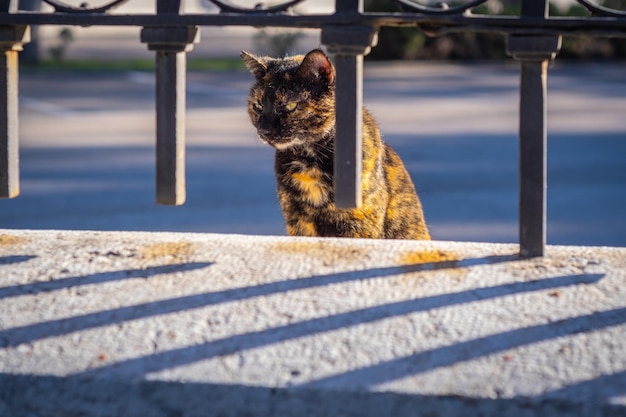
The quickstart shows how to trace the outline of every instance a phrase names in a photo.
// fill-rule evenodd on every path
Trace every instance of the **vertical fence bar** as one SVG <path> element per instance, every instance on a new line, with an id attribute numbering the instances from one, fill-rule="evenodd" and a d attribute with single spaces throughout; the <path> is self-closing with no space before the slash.
<path id="1" fill-rule="evenodd" d="M 336 120 L 336 128 L 334 162 L 334 175 L 335 205 L 339 208 L 349 208 L 360 207 L 362 200 L 362 188 L 361 184 L 362 166 L 362 79 L 363 55 L 369 52 L 371 46 L 374 42 L 376 31 L 370 26 L 347 26 L 336 25 L 322 28 L 322 42 L 334 56 L 336 72 L 335 110 Z M 335 0 L 335 6 L 336 14 L 354 18 L 363 12 L 363 0 Z"/>
<path id="2" fill-rule="evenodd" d="M 335 63 L 337 75 L 336 86 L 336 131 L 334 160 L 335 204 L 338 208 L 347 208 L 360 207 L 362 200 L 361 189 L 362 157 L 362 55 L 349 53 L 337 47 L 335 51 Z M 336 13 L 359 13 L 363 11 L 363 0 L 336 0 L 335 5 Z"/>
<path id="3" fill-rule="evenodd" d="M 520 177 L 519 202 L 519 220 L 520 254 L 524 257 L 544 256 L 546 241 L 546 222 L 547 158 L 546 99 L 547 60 L 538 61 L 522 60 L 521 65 L 520 99 L 519 140 L 519 173 Z"/>
<path id="4" fill-rule="evenodd" d="M 17 4 L 19 0 L 0 0 L 0 13 L 14 13 L 16 12 L 18 8 L 18 4 Z"/>
<path id="5" fill-rule="evenodd" d="M 19 160 L 18 149 L 19 145 L 18 126 L 18 52 L 11 49 L 3 49 L 0 53 L 0 90 L 2 90 L 2 97 L 0 100 L 0 198 L 11 198 L 16 197 L 19 193 Z"/>
<path id="6" fill-rule="evenodd" d="M 144 27 L 141 32 L 141 41 L 148 44 L 148 49 L 156 52 L 156 199 L 157 203 L 165 205 L 180 205 L 184 203 L 186 198 L 185 161 L 185 140 L 186 90 L 186 53 L 198 39 L 198 29 L 194 26 L 188 27 Z M 156 0 L 156 14 L 178 14 L 181 6 L 181 0 Z"/>
<path id="7" fill-rule="evenodd" d="M 547 60 L 543 59 L 530 59 L 525 55 L 521 55 L 519 142 L 519 224 L 520 256 L 525 257 L 544 256 L 546 241 L 547 207 L 546 203 L 547 193 L 547 161 L 546 98 Z M 546 0 L 522 0 L 521 17 L 546 17 L 548 12 L 548 4 Z"/>
<path id="8" fill-rule="evenodd" d="M 180 44 L 176 43 L 176 37 L 171 35 L 168 28 L 145 28 L 142 32 L 142 41 L 149 43 L 149 50 L 156 50 L 156 199 L 157 203 L 165 205 L 182 205 L 186 199 L 185 170 L 185 123 L 186 103 L 185 96 L 186 58 Z M 156 14 L 179 14 L 181 4 L 181 0 L 156 0 Z"/>
<path id="9" fill-rule="evenodd" d="M 546 125 L 547 103 L 547 73 L 548 63 L 553 59 L 560 48 L 561 36 L 521 35 L 509 35 L 507 39 L 507 52 L 521 62 L 520 92 L 519 145 L 519 223 L 520 255 L 527 258 L 544 255 L 546 243 L 547 205 L 547 132 Z M 522 0 L 521 18 L 548 18 L 548 0 Z"/>
<path id="10" fill-rule="evenodd" d="M 184 52 L 173 52 L 157 51 L 156 56 L 156 197 L 157 203 L 167 205 L 180 205 L 184 203 L 186 198 L 185 161 L 185 127 L 186 99 L 185 95 L 186 75 L 186 57 Z"/>
<path id="11" fill-rule="evenodd" d="M 182 0 L 156 0 L 156 10 L 157 14 L 165 14 L 169 13 L 174 14 L 179 14 L 182 4 Z"/>
<path id="12" fill-rule="evenodd" d="M 18 54 L 23 44 L 29 40 L 29 26 L 0 26 L 0 198 L 13 198 L 19 195 L 19 150 L 18 121 Z"/>
<path id="13" fill-rule="evenodd" d="M 360 207 L 362 200 L 361 176 L 362 172 L 362 71 L 363 55 L 336 55 L 335 60 L 337 75 L 336 106 L 336 131 L 334 165 L 335 195 L 335 205 L 339 208 L 345 208 Z"/>

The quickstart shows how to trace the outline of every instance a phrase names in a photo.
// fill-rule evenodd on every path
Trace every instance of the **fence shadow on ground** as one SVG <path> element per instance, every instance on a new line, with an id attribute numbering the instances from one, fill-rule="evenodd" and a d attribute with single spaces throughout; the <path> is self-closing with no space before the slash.
<path id="1" fill-rule="evenodd" d="M 432 349 L 315 380 L 304 381 L 288 387 L 271 387 L 208 383 L 155 381 L 148 374 L 265 346 L 281 344 L 291 340 L 433 309 L 494 300 L 501 297 L 571 286 L 595 284 L 603 278 L 602 273 L 559 276 L 524 282 L 514 282 L 376 305 L 272 327 L 264 330 L 235 334 L 224 338 L 118 361 L 65 377 L 0 373 L 0 415 L 92 416 L 237 416 L 340 415 L 344 416 L 419 415 L 447 416 L 460 409 L 473 415 L 497 416 L 622 416 L 626 409 L 623 405 L 611 405 L 607 396 L 626 395 L 626 373 L 622 372 L 559 388 L 536 397 L 492 399 L 455 396 L 417 395 L 375 391 L 377 385 L 472 360 L 506 350 L 581 333 L 595 331 L 626 323 L 626 308 L 618 308 L 507 331 Z M 0 335 L 4 347 L 14 347 L 20 344 L 105 326 L 198 308 L 299 290 L 424 271 L 444 271 L 448 268 L 464 268 L 518 260 L 516 255 L 461 260 L 461 266 L 447 262 L 387 267 L 311 276 L 163 300 L 3 330 Z M 60 284 L 45 290 L 56 291 L 86 282 L 98 284 L 140 274 L 133 270 L 127 270 L 95 275 L 60 280 Z M 210 262 L 150 267 L 143 274 L 154 275 L 205 268 L 210 275 Z M 575 403 L 580 396 L 584 401 Z"/>
<path id="2" fill-rule="evenodd" d="M 323 417 L 328 416 L 362 417 L 399 416 L 427 416 L 440 417 L 456 415 L 460 409 L 466 415 L 521 417 L 622 417 L 626 411 L 624 406 L 607 404 L 604 398 L 595 398 L 596 402 L 574 403 L 548 393 L 537 397 L 519 397 L 507 399 L 474 398 L 454 396 L 419 395 L 379 392 L 328 390 L 296 387 L 284 388 L 186 382 L 144 381 L 136 384 L 126 378 L 105 379 L 82 376 L 61 377 L 0 374 L 0 410 L 6 416 L 31 415 L 44 415 L 48 417 L 85 416 L 114 417 L 122 416 L 129 417 L 213 416 L 217 417 L 244 416 L 267 417 L 292 416 Z M 583 389 L 593 391 L 612 382 L 623 383 L 626 373 L 600 377 L 556 391 L 570 391 L 574 394 Z"/>

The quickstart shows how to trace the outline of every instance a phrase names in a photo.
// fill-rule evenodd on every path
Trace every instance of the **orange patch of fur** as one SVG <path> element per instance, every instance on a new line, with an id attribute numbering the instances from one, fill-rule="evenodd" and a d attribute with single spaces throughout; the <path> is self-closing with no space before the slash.
<path id="1" fill-rule="evenodd" d="M 315 227 L 313 223 L 300 220 L 297 224 L 296 228 L 298 229 L 298 235 L 301 236 L 316 236 L 317 234 Z"/>
<path id="2" fill-rule="evenodd" d="M 316 169 L 307 169 L 309 170 L 296 172 L 290 175 L 293 182 L 303 193 L 309 203 L 315 206 L 319 206 L 327 202 L 328 194 L 324 186 L 321 185 L 319 181 L 321 177 L 321 172 Z"/>

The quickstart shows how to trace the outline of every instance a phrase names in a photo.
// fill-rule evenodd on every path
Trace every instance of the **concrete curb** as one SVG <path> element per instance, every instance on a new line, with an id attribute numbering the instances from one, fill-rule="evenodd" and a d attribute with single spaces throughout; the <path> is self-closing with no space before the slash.
<path id="1" fill-rule="evenodd" d="M 600 416 L 626 415 L 626 248 L 550 247 L 544 259 L 518 260 L 517 245 L 473 243 L 352 240 L 167 233 L 35 231 L 2 230 L 0 236 L 0 416 L 379 416 L 389 415 Z"/>

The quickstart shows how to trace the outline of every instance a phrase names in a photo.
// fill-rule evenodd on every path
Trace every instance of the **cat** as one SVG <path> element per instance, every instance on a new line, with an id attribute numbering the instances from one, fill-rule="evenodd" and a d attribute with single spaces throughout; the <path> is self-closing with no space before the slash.
<path id="1" fill-rule="evenodd" d="M 261 57 L 242 50 L 241 57 L 255 79 L 247 100 L 249 116 L 261 140 L 275 149 L 275 171 L 278 197 L 285 221 L 288 234 L 292 236 L 307 236 L 430 240 L 430 235 L 424 219 L 422 207 L 410 177 L 401 160 L 394 150 L 382 141 L 377 123 L 367 110 L 363 108 L 362 181 L 363 204 L 358 208 L 346 209 L 337 208 L 334 203 L 333 164 L 335 129 L 335 70 L 330 60 L 322 50 L 316 49 L 304 55 L 283 58 Z"/>

